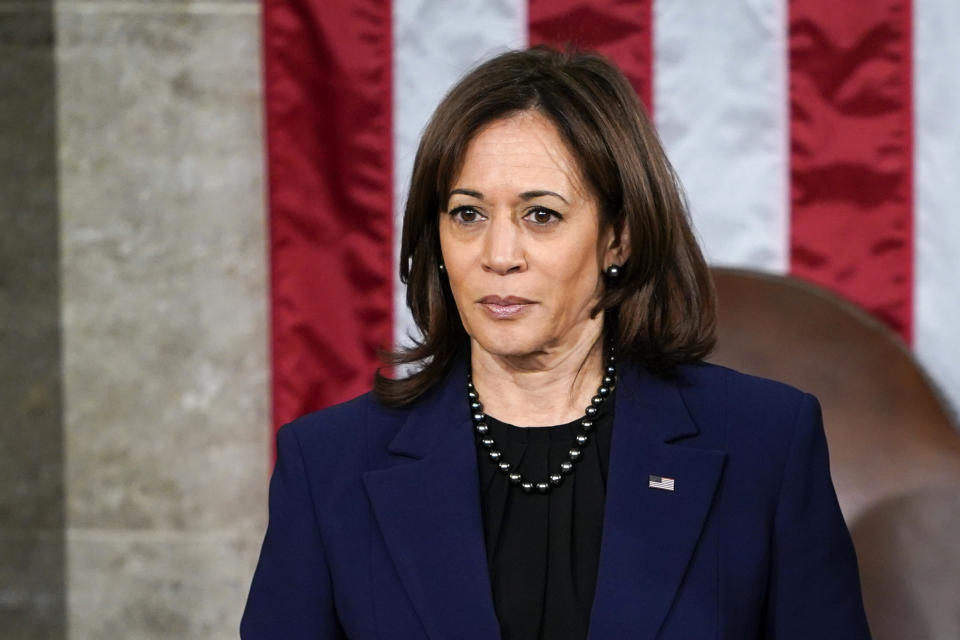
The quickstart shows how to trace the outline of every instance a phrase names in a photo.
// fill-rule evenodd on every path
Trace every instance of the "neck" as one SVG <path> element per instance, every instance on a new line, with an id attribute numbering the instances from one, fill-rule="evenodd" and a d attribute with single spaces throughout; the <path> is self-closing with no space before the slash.
<path id="1" fill-rule="evenodd" d="M 472 379 L 487 414 L 504 422 L 520 426 L 546 426 L 566 423 L 581 417 L 600 383 L 603 369 L 602 325 L 597 331 L 585 335 L 565 349 L 550 350 L 521 356 L 500 356 L 484 350 L 475 341 L 471 342 Z"/>

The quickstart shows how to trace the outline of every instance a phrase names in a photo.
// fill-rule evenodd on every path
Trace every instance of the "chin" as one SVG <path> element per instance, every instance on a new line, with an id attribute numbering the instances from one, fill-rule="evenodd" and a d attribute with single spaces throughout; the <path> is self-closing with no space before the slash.
<path id="1" fill-rule="evenodd" d="M 523 356 L 542 351 L 546 340 L 543 336 L 537 336 L 525 328 L 515 327 L 504 327 L 491 330 L 486 329 L 471 334 L 472 339 L 485 351 L 491 354 L 502 357 L 514 357 Z"/>

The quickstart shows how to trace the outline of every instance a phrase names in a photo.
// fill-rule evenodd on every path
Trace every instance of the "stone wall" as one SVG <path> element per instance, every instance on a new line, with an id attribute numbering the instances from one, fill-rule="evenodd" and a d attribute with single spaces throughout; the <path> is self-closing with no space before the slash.
<path id="1" fill-rule="evenodd" d="M 18 209 L 2 212 L 4 226 L 21 221 L 21 239 L 3 244 L 3 260 L 17 263 L 17 277 L 0 280 L 4 335 L 1 356 L 38 367 L 0 385 L 5 412 L 14 421 L 1 427 L 0 533 L 12 558 L 0 557 L 0 638 L 234 638 L 264 527 L 268 469 L 266 253 L 263 171 L 259 7 L 255 0 L 225 0 L 201 2 L 61 0 L 39 11 L 39 3 L 1 3 L 3 33 L 34 34 L 0 42 L 25 60 L 16 73 L 4 71 L 3 88 L 17 87 L 15 108 L 3 101 L 0 137 L 37 138 L 20 142 L 31 154 L 19 178 L 3 177 L 24 195 Z M 4 171 L 17 160 L 4 152 Z"/>
<path id="2" fill-rule="evenodd" d="M 65 584 L 66 579 L 63 432 L 61 385 L 59 230 L 57 184 L 56 82 L 54 52 L 54 17 L 50 2 L 38 2 L 17 11 L 0 9 L 0 638 L 63 638 L 66 629 Z"/>

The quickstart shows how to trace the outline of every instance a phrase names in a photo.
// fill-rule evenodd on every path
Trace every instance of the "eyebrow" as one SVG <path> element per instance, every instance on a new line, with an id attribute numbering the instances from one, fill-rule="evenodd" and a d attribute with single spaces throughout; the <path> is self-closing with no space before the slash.
<path id="1" fill-rule="evenodd" d="M 536 198 L 546 196 L 553 196 L 568 204 L 568 201 L 562 196 L 555 192 L 547 190 L 533 190 L 520 193 L 520 198 L 526 201 Z M 482 200 L 484 199 L 484 195 L 480 192 L 472 190 L 458 188 L 452 190 L 448 198 L 456 194 L 464 195 Z"/>

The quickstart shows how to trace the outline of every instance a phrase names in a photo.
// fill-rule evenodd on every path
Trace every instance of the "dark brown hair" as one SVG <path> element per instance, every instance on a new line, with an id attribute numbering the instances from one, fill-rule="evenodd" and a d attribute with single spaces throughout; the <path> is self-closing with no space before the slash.
<path id="1" fill-rule="evenodd" d="M 485 125 L 526 110 L 535 110 L 552 122 L 568 146 L 599 205 L 602 227 L 612 229 L 618 238 L 626 225 L 629 236 L 630 256 L 615 283 L 608 283 L 594 312 L 605 311 L 608 338 L 621 359 L 636 362 L 659 374 L 669 374 L 677 364 L 704 358 L 715 343 L 715 296 L 709 272 L 692 232 L 682 190 L 649 119 L 626 78 L 612 63 L 597 54 L 559 51 L 543 46 L 499 55 L 470 71 L 443 99 L 426 128 L 417 151 L 404 215 L 400 254 L 400 279 L 407 285 L 406 300 L 422 336 L 412 347 L 383 355 L 390 364 L 419 364 L 415 373 L 394 380 L 378 372 L 373 390 L 377 398 L 389 407 L 410 403 L 440 380 L 457 354 L 469 347 L 447 280 L 440 272 L 439 218 L 470 141 Z"/>

